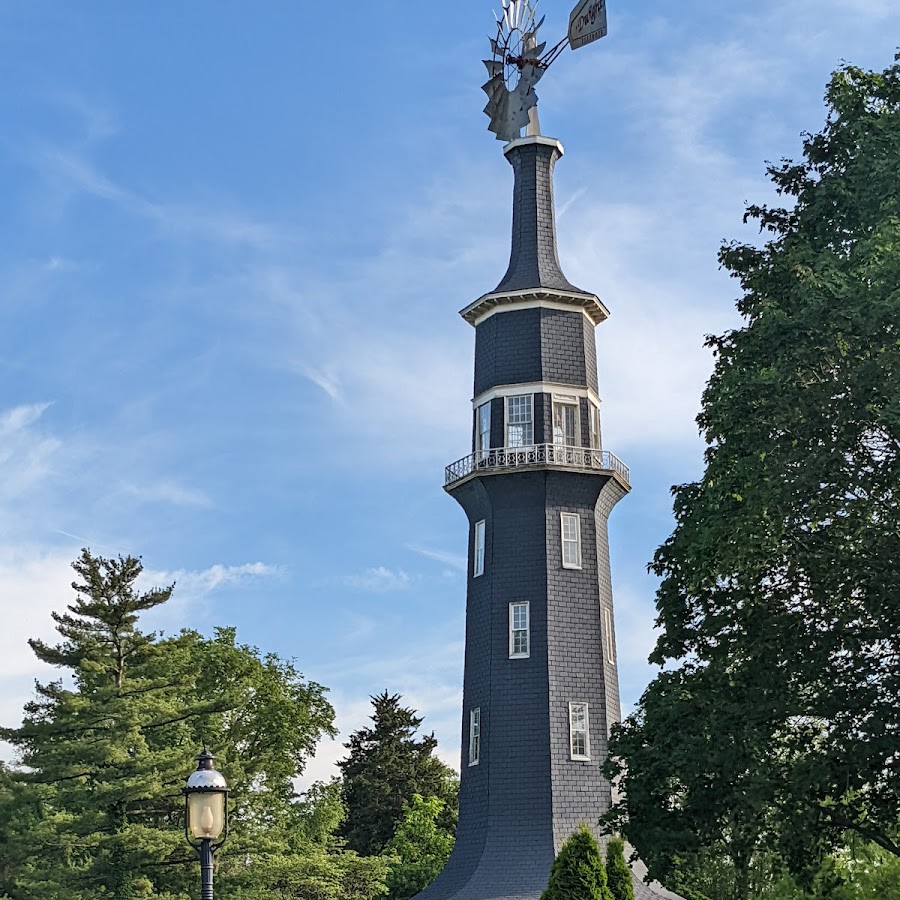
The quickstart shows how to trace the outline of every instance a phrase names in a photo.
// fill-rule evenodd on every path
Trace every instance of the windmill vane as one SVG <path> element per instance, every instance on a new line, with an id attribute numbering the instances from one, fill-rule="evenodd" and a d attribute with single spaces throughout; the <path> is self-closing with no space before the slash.
<path id="1" fill-rule="evenodd" d="M 490 79 L 482 86 L 489 99 L 483 111 L 491 119 L 488 128 L 498 140 L 509 141 L 519 138 L 523 127 L 530 136 L 540 134 L 535 86 L 549 67 L 567 46 L 578 48 L 607 34 L 606 13 L 606 0 L 580 0 L 571 14 L 568 35 L 546 52 L 546 43 L 539 41 L 538 32 L 544 21 L 543 17 L 536 22 L 536 0 L 502 0 L 502 16 L 494 12 L 497 28 L 496 37 L 490 38 L 492 58 L 484 61 Z"/>

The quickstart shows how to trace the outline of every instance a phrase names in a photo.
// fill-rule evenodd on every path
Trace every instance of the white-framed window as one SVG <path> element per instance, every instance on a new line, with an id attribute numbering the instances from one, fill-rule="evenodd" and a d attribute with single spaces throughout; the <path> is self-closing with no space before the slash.
<path id="1" fill-rule="evenodd" d="M 478 765 L 480 758 L 481 726 L 481 713 L 480 708 L 475 708 L 470 711 L 469 746 L 469 766 Z"/>
<path id="2" fill-rule="evenodd" d="M 600 410 L 593 402 L 589 402 L 590 436 L 590 446 L 594 449 L 600 449 L 601 445 L 600 438 Z"/>
<path id="3" fill-rule="evenodd" d="M 614 651 L 612 615 L 610 607 L 606 606 L 603 609 L 603 620 L 604 642 L 607 660 L 610 664 L 615 662 Z"/>
<path id="4" fill-rule="evenodd" d="M 476 412 L 477 421 L 476 440 L 476 451 L 484 453 L 490 450 L 491 443 L 490 439 L 491 423 L 491 405 L 490 401 L 479 406 Z"/>
<path id="5" fill-rule="evenodd" d="M 530 654 L 530 606 L 528 602 L 514 602 L 509 604 L 509 655 L 510 659 L 519 658 L 527 658 Z"/>
<path id="6" fill-rule="evenodd" d="M 572 759 L 581 760 L 590 760 L 589 734 L 588 704 L 584 702 L 571 702 L 569 708 L 570 754 Z"/>
<path id="7" fill-rule="evenodd" d="M 581 568 L 580 515 L 562 512 L 561 519 L 562 562 L 563 568 Z"/>
<path id="8" fill-rule="evenodd" d="M 475 523 L 474 534 L 474 552 L 473 557 L 474 561 L 473 574 L 474 578 L 480 576 L 484 573 L 485 547 L 485 520 Z"/>
<path id="9" fill-rule="evenodd" d="M 553 397 L 553 434 L 554 444 L 558 446 L 578 446 L 578 400 L 574 397 Z"/>
<path id="10" fill-rule="evenodd" d="M 506 431 L 507 435 L 506 446 L 512 448 L 533 446 L 533 394 L 506 397 Z"/>

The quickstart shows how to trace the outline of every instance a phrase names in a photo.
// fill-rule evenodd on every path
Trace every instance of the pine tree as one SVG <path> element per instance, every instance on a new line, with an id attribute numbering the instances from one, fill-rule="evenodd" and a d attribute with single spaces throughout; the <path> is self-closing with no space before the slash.
<path id="1" fill-rule="evenodd" d="M 620 838 L 615 837 L 608 841 L 606 853 L 606 869 L 608 885 L 614 900 L 634 900 L 634 890 L 631 875 L 631 871 L 624 854 L 624 841 Z"/>
<path id="2" fill-rule="evenodd" d="M 402 707 L 400 695 L 389 695 L 386 691 L 372 698 L 374 711 L 371 717 L 374 726 L 355 731 L 345 745 L 350 752 L 347 758 L 338 763 L 343 775 L 342 797 L 347 814 L 342 832 L 350 849 L 364 856 L 380 854 L 393 835 L 406 807 L 415 795 L 440 798 L 446 803 L 438 824 L 443 830 L 454 833 L 458 803 L 455 773 L 433 755 L 438 742 L 432 734 L 415 739 L 422 720 L 413 709 Z"/>
<path id="3" fill-rule="evenodd" d="M 607 883 L 607 875 L 596 839 L 587 826 L 583 825 L 564 842 L 552 866 L 548 886 L 541 896 L 541 900 L 614 900 Z"/>
<path id="4" fill-rule="evenodd" d="M 31 641 L 36 656 L 67 671 L 68 679 L 40 685 L 19 729 L 0 729 L 0 737 L 15 745 L 21 765 L 14 781 L 29 794 L 19 804 L 36 808 L 28 833 L 19 843 L 31 847 L 32 858 L 21 860 L 13 879 L 27 900 L 84 900 L 101 896 L 116 900 L 132 900 L 144 896 L 186 897 L 196 882 L 196 859 L 183 839 L 181 790 L 199 747 L 210 743 L 232 790 L 230 853 L 284 855 L 296 798 L 293 784 L 322 733 L 333 733 L 333 711 L 319 685 L 304 681 L 292 664 L 236 643 L 233 629 L 219 629 L 211 640 L 189 630 L 165 640 L 139 629 L 139 615 L 169 600 L 172 587 L 139 593 L 135 585 L 143 567 L 134 557 L 111 560 L 93 556 L 86 549 L 73 566 L 81 579 L 73 585 L 77 596 L 66 613 L 53 615 L 62 639 L 57 645 Z M 227 876 L 227 854 L 220 857 L 220 867 Z"/>

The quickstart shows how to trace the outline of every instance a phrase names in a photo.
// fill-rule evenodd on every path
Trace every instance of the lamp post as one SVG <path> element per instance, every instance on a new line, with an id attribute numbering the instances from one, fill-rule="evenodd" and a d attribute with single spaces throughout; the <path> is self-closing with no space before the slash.
<path id="1" fill-rule="evenodd" d="M 201 868 L 201 900 L 213 900 L 213 855 L 223 844 L 227 836 L 227 809 L 228 787 L 223 775 L 213 768 L 214 756 L 205 748 L 198 757 L 198 768 L 190 776 L 183 791 L 185 796 L 185 823 L 187 842 L 198 852 Z"/>

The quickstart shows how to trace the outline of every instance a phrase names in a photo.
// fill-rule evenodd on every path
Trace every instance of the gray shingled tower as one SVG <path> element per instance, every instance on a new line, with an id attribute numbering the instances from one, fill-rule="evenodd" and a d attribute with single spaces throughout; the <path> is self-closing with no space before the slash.
<path id="1" fill-rule="evenodd" d="M 563 151 L 559 142 L 539 135 L 511 141 L 504 151 L 515 172 L 512 248 L 509 268 L 498 286 L 461 312 L 476 329 L 473 453 L 447 468 L 445 488 L 462 507 L 470 521 L 460 807 L 456 846 L 446 868 L 418 900 L 537 900 L 547 883 L 551 863 L 565 838 L 583 822 L 593 827 L 611 804 L 611 787 L 601 774 L 610 726 L 620 718 L 607 522 L 614 505 L 630 490 L 628 469 L 601 445 L 594 328 L 609 314 L 598 298 L 568 282 L 557 256 L 552 172 Z M 676 896 L 636 881 L 637 898 Z"/>

